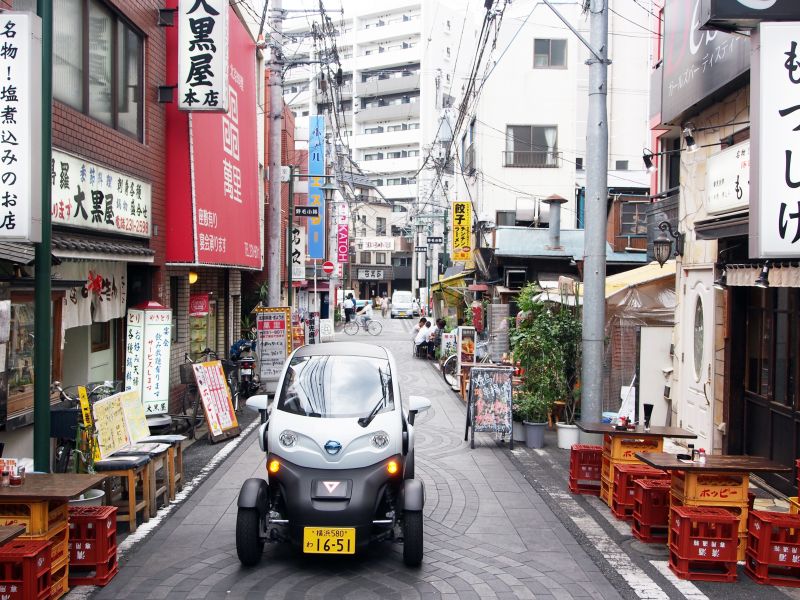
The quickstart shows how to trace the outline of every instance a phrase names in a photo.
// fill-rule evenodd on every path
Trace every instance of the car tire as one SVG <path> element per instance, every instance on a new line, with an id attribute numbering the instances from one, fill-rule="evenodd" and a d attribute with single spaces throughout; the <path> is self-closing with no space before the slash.
<path id="1" fill-rule="evenodd" d="M 260 516 L 257 508 L 239 508 L 237 513 L 236 530 L 236 545 L 237 555 L 242 565 L 247 567 L 251 567 L 258 564 L 263 553 L 264 542 L 260 537 Z"/>
<path id="2" fill-rule="evenodd" d="M 423 516 L 422 511 L 404 511 L 403 524 L 403 560 L 405 565 L 409 567 L 420 567 L 423 557 Z"/>

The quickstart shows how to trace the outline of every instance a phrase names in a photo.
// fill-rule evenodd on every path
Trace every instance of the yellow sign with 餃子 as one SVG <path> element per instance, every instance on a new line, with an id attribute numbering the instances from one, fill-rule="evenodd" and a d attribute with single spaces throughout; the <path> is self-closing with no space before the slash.
<path id="1" fill-rule="evenodd" d="M 472 207 L 470 202 L 464 202 L 454 201 L 452 204 L 452 260 L 457 262 L 459 261 L 464 262 L 472 260 Z"/>

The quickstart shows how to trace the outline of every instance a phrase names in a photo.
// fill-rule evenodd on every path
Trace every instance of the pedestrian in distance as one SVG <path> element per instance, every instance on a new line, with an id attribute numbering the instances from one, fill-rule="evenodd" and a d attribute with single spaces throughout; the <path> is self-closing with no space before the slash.
<path id="1" fill-rule="evenodd" d="M 386 295 L 385 295 L 381 297 L 380 304 L 382 318 L 386 318 L 389 308 L 389 303 L 388 299 Z"/>
<path id="2" fill-rule="evenodd" d="M 354 315 L 355 303 L 353 299 L 353 293 L 349 293 L 343 303 L 343 305 L 345 316 L 345 323 L 349 323 Z"/>

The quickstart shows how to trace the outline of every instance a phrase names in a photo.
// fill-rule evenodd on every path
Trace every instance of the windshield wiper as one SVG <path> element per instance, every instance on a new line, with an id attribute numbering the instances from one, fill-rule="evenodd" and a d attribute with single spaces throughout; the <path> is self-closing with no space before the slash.
<path id="1" fill-rule="evenodd" d="M 386 395 L 384 394 L 370 412 L 367 416 L 358 419 L 358 424 L 364 428 L 366 428 L 372 421 L 381 409 L 385 403 Z"/>

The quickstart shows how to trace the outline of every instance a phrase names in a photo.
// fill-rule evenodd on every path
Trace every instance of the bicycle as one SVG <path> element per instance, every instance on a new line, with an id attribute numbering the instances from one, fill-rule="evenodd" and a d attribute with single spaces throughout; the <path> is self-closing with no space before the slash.
<path id="1" fill-rule="evenodd" d="M 361 329 L 365 329 L 370 335 L 377 336 L 382 332 L 382 327 L 381 323 L 371 318 L 368 322 L 362 317 L 360 317 L 345 324 L 343 328 L 344 332 L 349 335 L 355 335 Z"/>
<path id="2" fill-rule="evenodd" d="M 446 358 L 442 365 L 441 371 L 445 382 L 453 389 L 457 388 L 459 384 L 459 380 L 457 371 L 458 359 L 457 353 L 453 353 Z M 491 363 L 489 349 L 489 341 L 477 341 L 475 349 L 475 354 L 476 362 L 481 363 Z"/>

